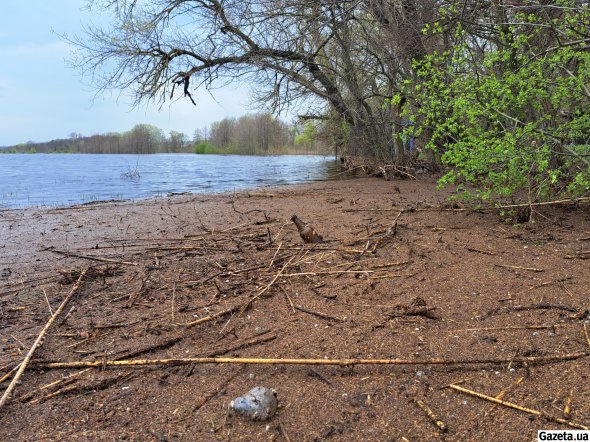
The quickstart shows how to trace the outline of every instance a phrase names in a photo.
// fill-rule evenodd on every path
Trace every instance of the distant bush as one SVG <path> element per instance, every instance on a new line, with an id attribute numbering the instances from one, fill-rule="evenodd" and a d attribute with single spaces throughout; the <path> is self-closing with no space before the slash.
<path id="1" fill-rule="evenodd" d="M 194 152 L 197 154 L 216 154 L 225 153 L 220 150 L 213 145 L 207 142 L 207 141 L 202 140 L 198 142 L 197 142 L 195 146 Z"/>

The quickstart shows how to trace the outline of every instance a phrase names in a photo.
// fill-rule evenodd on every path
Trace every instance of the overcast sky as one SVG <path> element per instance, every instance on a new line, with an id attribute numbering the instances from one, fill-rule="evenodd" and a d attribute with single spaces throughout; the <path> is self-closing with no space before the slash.
<path id="1" fill-rule="evenodd" d="M 46 141 L 58 138 L 66 138 L 73 132 L 89 135 L 111 132 L 124 132 L 139 123 L 153 124 L 168 133 L 172 130 L 184 132 L 192 137 L 194 130 L 226 117 L 239 116 L 247 112 L 248 96 L 245 88 L 220 90 L 215 93 L 213 98 L 205 91 L 193 95 L 197 103 L 196 108 L 186 99 L 163 105 L 160 111 L 156 105 L 132 109 L 128 98 L 117 93 L 94 99 L 94 92 L 86 80 L 66 65 L 71 48 L 56 35 L 65 33 L 71 35 L 80 34 L 83 24 L 105 20 L 105 17 L 93 17 L 84 8 L 85 0 L 30 0 L 24 1 L 2 0 L 2 12 L 0 16 L 0 147 L 30 141 Z"/>

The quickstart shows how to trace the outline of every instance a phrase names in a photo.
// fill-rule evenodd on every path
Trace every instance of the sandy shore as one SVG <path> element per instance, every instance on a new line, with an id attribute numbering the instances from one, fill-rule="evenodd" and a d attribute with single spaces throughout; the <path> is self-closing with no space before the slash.
<path id="1" fill-rule="evenodd" d="M 496 214 L 446 210 L 446 193 L 437 192 L 433 181 L 387 181 L 376 179 L 355 179 L 214 195 L 183 195 L 157 200 L 86 205 L 62 209 L 2 211 L 0 215 L 0 378 L 20 362 L 49 316 L 65 297 L 82 268 L 92 269 L 36 354 L 32 365 L 54 361 L 66 362 L 223 356 L 265 358 L 398 358 L 425 363 L 390 367 L 173 365 L 95 369 L 26 370 L 13 398 L 0 411 L 1 440 L 439 440 L 441 431 L 416 401 L 421 401 L 444 422 L 451 440 L 532 440 L 538 429 L 567 427 L 445 388 L 450 383 L 493 396 L 503 392 L 504 399 L 583 426 L 590 424 L 590 385 L 586 368 L 590 343 L 586 339 L 590 290 L 587 259 L 590 213 L 588 208 L 550 208 L 535 225 L 517 226 L 501 223 Z M 267 423 L 252 422 L 227 412 L 230 400 L 259 384 L 278 390 L 279 413 Z M 327 240 L 319 245 L 304 245 L 289 218 L 295 212 Z M 495 359 L 506 362 L 470 364 L 469 360 Z M 444 359 L 444 365 L 430 365 L 428 360 Z M 0 394 L 11 380 L 0 383 Z"/>

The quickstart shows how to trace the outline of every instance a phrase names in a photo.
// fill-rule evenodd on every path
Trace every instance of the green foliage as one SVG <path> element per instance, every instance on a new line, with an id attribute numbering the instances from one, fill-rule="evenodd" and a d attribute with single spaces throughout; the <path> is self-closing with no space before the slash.
<path id="1" fill-rule="evenodd" d="M 302 132 L 295 137 L 294 141 L 295 145 L 303 145 L 310 144 L 314 142 L 318 139 L 318 130 L 315 124 L 308 122 L 304 127 Z"/>
<path id="2" fill-rule="evenodd" d="M 406 118 L 415 119 L 417 124 L 406 128 L 407 135 L 421 136 L 427 127 L 430 131 L 427 147 L 439 153 L 448 171 L 439 181 L 440 185 L 467 183 L 475 189 L 471 195 L 484 200 L 495 200 L 526 195 L 527 201 L 537 201 L 558 195 L 580 195 L 590 191 L 590 149 L 585 140 L 590 135 L 590 55 L 585 44 L 563 44 L 548 48 L 539 46 L 546 28 L 537 24 L 535 15 L 517 16 L 509 29 L 508 43 L 474 54 L 466 33 L 459 27 L 455 33 L 458 42 L 450 50 L 432 54 L 414 65 L 417 81 L 407 82 L 405 94 L 415 97 L 418 106 L 405 106 Z M 590 17 L 566 12 L 552 23 L 565 42 L 579 40 L 577 24 L 590 22 Z M 424 32 L 441 32 L 437 24 Z M 399 103 L 399 95 L 392 100 Z"/>
<path id="3" fill-rule="evenodd" d="M 207 141 L 202 140 L 198 142 L 197 142 L 194 150 L 195 154 L 220 154 L 225 153 L 213 145 L 207 142 Z"/>

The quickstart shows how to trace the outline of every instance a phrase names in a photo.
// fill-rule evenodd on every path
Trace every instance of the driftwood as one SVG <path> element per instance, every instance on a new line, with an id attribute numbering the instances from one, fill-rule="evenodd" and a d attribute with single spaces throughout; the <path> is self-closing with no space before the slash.
<path id="1" fill-rule="evenodd" d="M 412 400 L 426 415 L 437 428 L 440 432 L 444 433 L 448 431 L 447 425 L 441 420 L 437 416 L 422 400 L 417 398 L 413 398 Z"/>
<path id="2" fill-rule="evenodd" d="M 237 305 L 223 311 L 192 321 L 184 324 L 184 326 L 189 327 L 194 326 L 220 318 L 229 314 L 232 314 L 241 309 L 241 305 Z"/>
<path id="3" fill-rule="evenodd" d="M 519 270 L 535 272 L 544 272 L 544 270 L 543 269 L 535 268 L 523 267 L 519 266 L 515 266 L 499 264 L 494 264 L 494 266 L 504 268 L 515 270 Z"/>
<path id="4" fill-rule="evenodd" d="M 590 197 L 579 197 L 581 198 L 567 199 L 543 202 L 533 203 L 518 204 L 506 205 L 501 205 L 500 207 L 501 209 L 514 208 L 528 207 L 535 206 L 533 207 L 544 206 L 564 204 L 574 204 L 582 202 L 590 202 Z"/>
<path id="5" fill-rule="evenodd" d="M 429 319 L 440 319 L 433 312 L 437 307 L 417 306 L 409 306 L 407 307 L 398 309 L 398 310 L 387 315 L 389 319 L 393 319 L 398 317 L 409 316 L 422 316 Z"/>
<path id="6" fill-rule="evenodd" d="M 547 310 L 551 309 L 565 311 L 573 313 L 577 313 L 580 311 L 578 309 L 568 306 L 558 304 L 554 304 L 546 303 L 542 302 L 537 304 L 525 306 L 513 306 L 499 307 L 491 310 L 486 313 L 486 317 L 492 316 L 498 314 L 514 311 L 541 310 Z"/>
<path id="7" fill-rule="evenodd" d="M 105 258 L 93 256 L 77 254 L 71 252 L 63 251 L 51 248 L 47 248 L 42 251 L 47 251 L 58 254 L 64 256 L 95 261 L 116 264 L 132 266 L 138 266 L 139 264 L 135 262 L 131 262 L 116 260 Z"/>
<path id="8" fill-rule="evenodd" d="M 589 431 L 590 427 L 580 424 L 578 424 L 562 418 L 547 415 L 540 411 L 520 406 L 520 405 L 504 401 L 500 399 L 493 397 L 452 384 L 448 386 L 448 387 L 457 391 L 473 396 L 510 408 L 526 413 L 530 415 L 542 417 L 553 422 L 566 425 L 570 427 Z"/>
<path id="9" fill-rule="evenodd" d="M 369 365 L 410 365 L 414 366 L 443 365 L 473 365 L 518 363 L 535 364 L 552 363 L 579 359 L 590 356 L 590 349 L 588 351 L 566 354 L 543 356 L 530 356 L 503 358 L 459 359 L 434 359 L 422 360 L 400 359 L 364 359 L 360 358 L 342 359 L 303 359 L 281 358 L 231 358 L 215 357 L 193 358 L 181 358 L 142 360 L 117 360 L 95 361 L 71 361 L 34 363 L 33 367 L 39 369 L 53 369 L 99 367 L 166 366 L 197 364 L 234 364 L 257 365 L 319 365 L 342 366 Z"/>
<path id="10" fill-rule="evenodd" d="M 43 328 L 22 362 L 21 363 L 12 381 L 0 399 L 0 410 L 5 403 L 6 403 L 12 392 L 18 383 L 37 348 L 41 345 L 48 330 L 54 322 L 55 320 L 64 309 L 73 296 L 75 295 L 81 285 L 82 281 L 88 270 L 88 268 L 81 271 L 77 281 L 68 294 L 47 322 Z"/>

